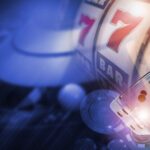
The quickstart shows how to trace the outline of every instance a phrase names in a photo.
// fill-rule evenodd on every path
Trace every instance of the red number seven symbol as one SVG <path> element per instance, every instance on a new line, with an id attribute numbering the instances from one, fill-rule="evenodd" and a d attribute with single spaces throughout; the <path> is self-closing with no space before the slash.
<path id="1" fill-rule="evenodd" d="M 117 10 L 117 11 L 111 21 L 114 25 L 118 25 L 116 24 L 120 21 L 124 23 L 126 25 L 116 30 L 111 36 L 107 45 L 108 47 L 112 49 L 116 52 L 120 51 L 119 50 L 119 47 L 121 43 L 128 34 L 142 21 L 142 17 L 140 17 L 132 16 L 130 13 L 121 11 L 122 10 Z"/>
<path id="2" fill-rule="evenodd" d="M 79 42 L 81 45 L 84 45 L 84 42 L 86 37 L 89 32 L 95 21 L 94 19 L 91 19 L 87 16 L 82 14 L 79 22 L 80 25 L 84 24 L 86 26 L 82 28 L 84 29 L 81 31 Z"/>

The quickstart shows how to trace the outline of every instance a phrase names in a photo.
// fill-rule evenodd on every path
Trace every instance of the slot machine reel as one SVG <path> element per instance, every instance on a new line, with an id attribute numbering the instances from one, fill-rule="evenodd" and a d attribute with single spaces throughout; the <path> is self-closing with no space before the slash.
<path id="1" fill-rule="evenodd" d="M 94 53 L 95 51 L 95 70 L 98 78 L 99 78 L 99 74 L 104 76 L 115 88 L 115 89 L 124 90 L 134 83 L 140 76 L 139 73 L 139 69 L 140 59 L 143 59 L 143 55 L 145 55 L 145 50 L 147 46 L 146 42 L 149 38 L 148 34 L 149 32 L 149 23 L 150 25 L 149 12 L 150 5 L 149 1 L 133 0 L 129 1 L 125 0 L 116 0 L 112 5 L 106 14 L 102 23 L 99 24 L 99 29 L 96 36 L 95 48 Z"/>

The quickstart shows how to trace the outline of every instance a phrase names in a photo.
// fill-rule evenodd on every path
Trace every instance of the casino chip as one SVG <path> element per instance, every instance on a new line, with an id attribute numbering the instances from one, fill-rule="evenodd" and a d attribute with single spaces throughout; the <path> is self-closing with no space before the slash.
<path id="1" fill-rule="evenodd" d="M 129 149 L 126 143 L 121 139 L 115 139 L 111 141 L 110 142 L 108 145 L 108 149 L 111 150 L 129 150 Z"/>
<path id="2" fill-rule="evenodd" d="M 117 117 L 111 110 L 109 105 L 114 98 L 118 96 L 118 93 L 114 92 L 116 91 L 106 90 L 98 90 L 89 94 L 83 101 L 80 108 L 82 118 L 85 124 L 91 129 L 99 133 L 106 134 L 111 134 L 115 133 L 115 129 L 119 126 L 120 122 L 120 121 Z"/>

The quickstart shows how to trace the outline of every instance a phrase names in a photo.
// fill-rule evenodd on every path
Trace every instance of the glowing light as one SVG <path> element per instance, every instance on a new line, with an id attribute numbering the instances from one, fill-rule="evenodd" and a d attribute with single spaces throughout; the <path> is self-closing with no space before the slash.
<path id="1" fill-rule="evenodd" d="M 143 16 L 145 13 L 145 8 L 141 5 L 139 3 L 135 4 L 134 2 L 132 6 L 131 4 L 131 11 L 133 15 L 138 16 Z"/>
<path id="2" fill-rule="evenodd" d="M 140 120 L 145 122 L 145 121 L 149 120 L 150 114 L 149 116 L 149 111 L 147 109 L 143 109 L 139 111 L 138 110 L 137 115 Z"/>

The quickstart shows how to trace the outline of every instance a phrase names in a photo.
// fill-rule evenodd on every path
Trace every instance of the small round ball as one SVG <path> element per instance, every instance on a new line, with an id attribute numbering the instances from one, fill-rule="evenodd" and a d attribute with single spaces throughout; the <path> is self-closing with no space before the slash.
<path id="1" fill-rule="evenodd" d="M 71 83 L 72 84 L 65 85 L 60 91 L 58 95 L 58 100 L 61 106 L 65 109 L 72 111 L 79 110 L 81 101 L 84 99 L 85 95 L 85 90 L 79 85 Z"/>

